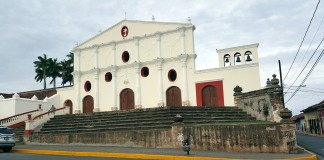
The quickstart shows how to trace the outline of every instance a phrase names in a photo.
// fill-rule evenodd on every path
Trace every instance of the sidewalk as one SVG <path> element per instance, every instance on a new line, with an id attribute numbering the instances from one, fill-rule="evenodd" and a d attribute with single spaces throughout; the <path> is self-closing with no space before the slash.
<path id="1" fill-rule="evenodd" d="M 299 160 L 303 159 L 314 160 L 316 159 L 316 155 L 306 151 L 301 154 L 272 153 L 256 153 L 234 152 L 207 151 L 199 150 L 194 150 L 190 151 L 190 155 L 186 155 L 186 153 L 180 149 L 172 148 L 151 148 L 129 147 L 122 147 L 99 145 L 89 145 L 73 144 L 63 145 L 41 144 L 33 145 L 18 145 L 14 147 L 13 152 L 20 153 L 42 154 L 59 155 L 84 156 L 102 157 L 121 158 L 151 159 L 160 159 L 179 160 L 186 159 L 205 160 L 236 159 L 292 159 Z"/>

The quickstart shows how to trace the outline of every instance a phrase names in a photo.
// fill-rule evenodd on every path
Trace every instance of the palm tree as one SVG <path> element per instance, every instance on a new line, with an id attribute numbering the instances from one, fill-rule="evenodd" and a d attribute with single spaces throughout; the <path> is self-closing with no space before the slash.
<path id="1" fill-rule="evenodd" d="M 49 83 L 52 84 L 53 82 L 53 87 L 56 88 L 56 79 L 57 77 L 61 77 L 60 71 L 61 73 L 61 68 L 62 68 L 60 63 L 57 62 L 57 58 L 54 59 L 50 58 L 49 61 L 48 65 L 49 69 L 49 75 L 52 79 L 53 80 Z"/>
<path id="2" fill-rule="evenodd" d="M 73 67 L 74 57 L 74 53 L 70 52 L 68 53 L 70 54 L 66 55 L 68 58 L 67 62 L 68 61 L 71 65 L 72 64 Z"/>
<path id="3" fill-rule="evenodd" d="M 35 70 L 36 74 L 35 78 L 36 82 L 44 80 L 43 83 L 44 81 L 44 89 L 46 89 L 46 77 L 48 77 L 48 66 L 49 60 L 47 59 L 47 55 L 45 54 L 44 53 L 42 58 L 42 56 L 38 56 L 38 61 L 35 61 L 33 62 L 36 69 Z"/>
<path id="4" fill-rule="evenodd" d="M 73 82 L 73 77 L 72 73 L 74 69 L 74 53 L 70 52 L 69 52 L 68 56 L 67 54 L 68 60 L 67 59 L 68 67 L 66 68 L 67 72 L 66 82 L 69 82 L 70 84 L 70 86 Z"/>
<path id="5" fill-rule="evenodd" d="M 64 59 L 61 63 L 61 73 L 62 81 L 61 85 L 63 85 L 63 86 L 68 82 L 70 82 L 70 86 L 72 81 L 73 81 L 73 77 L 71 73 L 73 72 L 73 66 L 71 66 L 70 62 L 65 60 Z"/>

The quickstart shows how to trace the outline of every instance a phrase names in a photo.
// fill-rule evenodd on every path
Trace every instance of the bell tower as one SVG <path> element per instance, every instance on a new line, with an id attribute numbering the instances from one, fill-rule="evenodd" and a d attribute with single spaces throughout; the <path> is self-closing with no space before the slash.
<path id="1" fill-rule="evenodd" d="M 259 44 L 257 43 L 255 44 L 253 44 L 235 47 L 222 49 L 216 49 L 217 53 L 218 53 L 219 65 L 220 69 L 222 67 L 228 67 L 233 66 L 250 64 L 254 63 L 258 63 L 258 48 Z"/>

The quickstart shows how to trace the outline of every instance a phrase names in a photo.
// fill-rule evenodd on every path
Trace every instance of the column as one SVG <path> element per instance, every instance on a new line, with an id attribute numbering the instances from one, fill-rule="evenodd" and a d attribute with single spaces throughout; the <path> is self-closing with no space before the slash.
<path id="1" fill-rule="evenodd" d="M 82 103 L 80 95 L 81 79 L 80 68 L 81 70 L 80 62 L 81 56 L 81 52 L 79 49 L 76 53 L 76 57 L 73 57 L 77 60 L 76 62 L 78 63 L 77 67 L 78 65 L 78 70 L 75 71 L 73 75 L 74 80 L 76 80 L 76 86 L 77 90 L 76 97 L 76 102 L 77 100 L 76 106 L 77 106 L 74 112 L 77 114 L 81 113 L 81 109 Z"/>
<path id="2" fill-rule="evenodd" d="M 113 106 L 111 108 L 112 111 L 118 110 L 117 101 L 117 88 L 116 77 L 117 77 L 116 75 L 117 69 L 115 65 L 112 69 L 111 74 L 112 72 L 112 79 L 113 91 L 113 95 L 112 93 L 113 97 Z"/>
<path id="3" fill-rule="evenodd" d="M 158 74 L 158 78 L 159 94 L 159 100 L 157 105 L 159 106 L 157 107 L 163 107 L 165 106 L 164 101 L 164 93 L 163 84 L 162 73 L 162 69 L 163 59 L 158 59 L 156 66 L 157 65 Z"/>
<path id="4" fill-rule="evenodd" d="M 181 50 L 181 54 L 186 54 L 185 45 L 185 28 L 181 28 L 180 31 L 180 38 Z"/>
<path id="5" fill-rule="evenodd" d="M 190 105 L 188 93 L 188 86 L 187 71 L 187 66 L 186 62 L 187 64 L 188 55 L 181 55 L 182 72 L 183 80 L 183 100 L 182 105 L 184 106 L 188 106 Z"/>
<path id="6" fill-rule="evenodd" d="M 94 107 L 93 112 L 98 112 L 100 111 L 99 106 L 99 60 L 98 62 L 99 58 L 99 47 L 97 46 L 95 46 L 95 67 L 94 71 L 95 87 L 94 103 Z"/>

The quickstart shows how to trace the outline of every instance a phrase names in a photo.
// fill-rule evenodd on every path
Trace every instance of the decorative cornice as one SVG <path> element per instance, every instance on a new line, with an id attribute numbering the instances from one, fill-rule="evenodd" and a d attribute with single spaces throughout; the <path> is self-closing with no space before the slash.
<path id="1" fill-rule="evenodd" d="M 112 65 L 108 67 L 104 68 L 96 68 L 85 71 L 81 71 L 79 72 L 77 71 L 73 72 L 73 75 L 77 73 L 81 75 L 88 74 L 90 74 L 97 70 L 98 70 L 99 74 L 101 72 L 109 72 L 116 71 L 120 69 L 129 69 L 143 66 L 150 65 L 159 65 L 159 63 L 170 62 L 174 62 L 183 60 L 183 57 L 186 57 L 186 60 L 193 58 L 196 58 L 197 55 L 195 54 L 186 54 L 184 55 L 180 55 L 176 57 L 166 58 L 160 58 L 154 59 L 150 61 L 142 62 L 135 62 L 131 64 L 127 65 L 116 66 Z"/>
<path id="2" fill-rule="evenodd" d="M 216 49 L 217 53 L 221 53 L 228 52 L 236 51 L 242 49 L 243 49 L 258 48 L 259 44 L 260 43 L 257 43 L 253 44 L 240 46 L 229 48 L 220 49 Z"/>
<path id="3" fill-rule="evenodd" d="M 193 27 L 192 25 L 190 26 L 186 26 L 172 30 L 161 32 L 154 32 L 156 33 L 141 36 L 137 36 L 129 39 L 125 39 L 117 41 L 112 41 L 107 43 L 97 44 L 90 46 L 82 48 L 77 48 L 77 47 L 73 49 L 74 51 L 77 50 L 83 51 L 88 50 L 95 49 L 93 48 L 99 47 L 112 46 L 114 44 L 125 43 L 136 40 L 139 40 L 156 37 L 158 35 L 162 36 L 163 35 L 179 32 L 179 29 L 185 31 L 185 30 Z"/>
<path id="4" fill-rule="evenodd" d="M 199 70 L 195 71 L 196 74 L 210 72 L 221 71 L 228 70 L 232 70 L 244 68 L 258 67 L 259 65 L 259 63 L 250 63 L 252 64 L 247 64 L 232 66 L 225 67 L 215 68 L 207 69 L 203 70 Z"/>

